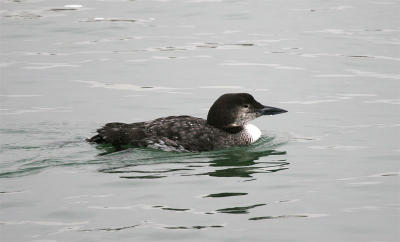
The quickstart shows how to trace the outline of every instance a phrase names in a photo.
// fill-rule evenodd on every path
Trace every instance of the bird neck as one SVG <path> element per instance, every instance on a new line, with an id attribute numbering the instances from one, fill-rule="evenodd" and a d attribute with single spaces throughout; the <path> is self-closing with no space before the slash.
<path id="1" fill-rule="evenodd" d="M 233 127 L 223 128 L 223 130 L 231 134 L 236 134 L 241 132 L 245 129 L 244 128 L 243 126 L 235 126 Z"/>

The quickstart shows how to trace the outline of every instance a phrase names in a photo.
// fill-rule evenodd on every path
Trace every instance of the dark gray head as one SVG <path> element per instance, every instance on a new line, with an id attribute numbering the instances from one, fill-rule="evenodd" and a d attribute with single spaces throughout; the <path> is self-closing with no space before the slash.
<path id="1" fill-rule="evenodd" d="M 253 98 L 253 96 L 247 93 L 229 93 L 221 96 L 217 99 L 211 107 L 208 113 L 207 119 L 207 123 L 216 127 L 221 128 L 228 128 L 239 127 L 254 119 L 263 115 L 273 115 L 288 112 L 285 110 L 281 109 L 262 105 Z"/>

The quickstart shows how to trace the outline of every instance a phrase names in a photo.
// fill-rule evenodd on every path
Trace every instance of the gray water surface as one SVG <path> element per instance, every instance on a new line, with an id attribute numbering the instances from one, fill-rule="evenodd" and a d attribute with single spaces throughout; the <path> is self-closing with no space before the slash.
<path id="1" fill-rule="evenodd" d="M 400 239 L 399 147 L 400 111 L 400 2 L 395 0 L 341 1 L 292 0 L 282 1 L 264 0 L 244 1 L 226 0 L 56 1 L 42 0 L 10 1 L 0 0 L 0 159 L 0 232 L 2 241 L 307 241 L 394 242 Z M 248 92 L 263 104 L 287 109 L 289 113 L 256 119 L 253 123 L 263 131 L 263 137 L 252 146 L 200 153 L 183 153 L 165 152 L 148 149 L 132 149 L 104 155 L 105 149 L 86 143 L 84 139 L 94 134 L 96 129 L 108 121 L 137 122 L 164 116 L 183 114 L 206 118 L 208 109 L 217 97 L 227 92 Z"/>

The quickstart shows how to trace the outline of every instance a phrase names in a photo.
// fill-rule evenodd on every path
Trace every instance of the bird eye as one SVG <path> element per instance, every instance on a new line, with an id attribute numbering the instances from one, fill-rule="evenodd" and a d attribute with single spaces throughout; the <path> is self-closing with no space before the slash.
<path id="1" fill-rule="evenodd" d="M 250 105 L 246 104 L 242 106 L 245 108 L 249 108 L 249 106 Z"/>

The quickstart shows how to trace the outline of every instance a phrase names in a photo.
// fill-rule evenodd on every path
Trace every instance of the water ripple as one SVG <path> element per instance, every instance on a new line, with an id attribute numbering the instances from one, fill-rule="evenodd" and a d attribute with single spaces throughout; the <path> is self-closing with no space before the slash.
<path id="1" fill-rule="evenodd" d="M 263 220 L 278 219 L 295 218 L 317 218 L 329 216 L 328 214 L 294 214 L 292 215 L 285 215 L 271 216 L 267 216 L 253 217 L 248 219 L 251 220 L 256 221 L 259 220 Z"/>
<path id="2" fill-rule="evenodd" d="M 62 140 L 66 132 L 80 132 L 77 128 L 69 127 L 69 124 L 51 125 L 44 123 L 34 127 L 13 129 L 9 128 L 0 129 L 1 134 L 12 135 L 13 139 L 0 144 L 2 156 L 7 162 L 3 162 L 0 167 L 0 177 L 5 178 L 22 176 L 39 172 L 51 167 L 68 166 L 84 166 L 97 165 L 99 172 L 118 175 L 122 179 L 159 179 L 174 176 L 197 176 L 232 177 L 251 177 L 259 173 L 270 173 L 288 169 L 289 163 L 284 159 L 285 151 L 276 151 L 277 147 L 287 142 L 289 138 L 278 135 L 261 137 L 259 141 L 250 146 L 238 147 L 217 151 L 194 153 L 185 153 L 165 152 L 149 149 L 134 148 L 97 157 L 98 151 L 84 141 L 84 137 L 78 136 L 71 140 Z M 47 109 L 43 111 L 55 111 Z M 18 141 L 22 137 L 23 141 Z M 104 150 L 104 146 L 99 148 Z"/>
<path id="3" fill-rule="evenodd" d="M 282 159 L 278 160 L 271 157 L 285 155 L 287 152 L 274 150 L 273 148 L 285 142 L 273 137 L 263 137 L 253 145 L 246 147 L 236 147 L 224 150 L 198 153 L 178 153 L 147 150 L 148 149 L 135 149 L 134 153 L 130 150 L 114 153 L 110 153 L 102 158 L 115 157 L 116 162 L 112 164 L 108 164 L 108 167 L 98 170 L 101 172 L 115 174 L 120 174 L 120 178 L 131 179 L 155 179 L 164 178 L 172 175 L 185 176 L 203 176 L 205 175 L 215 177 L 233 177 L 252 178 L 255 174 L 262 173 L 272 173 L 288 169 L 289 163 Z M 272 159 L 269 161 L 257 161 L 262 157 L 268 157 L 269 155 Z"/>
<path id="4" fill-rule="evenodd" d="M 305 70 L 305 68 L 292 66 L 286 66 L 278 64 L 262 63 L 244 62 L 230 61 L 226 61 L 222 63 L 220 63 L 220 65 L 227 66 L 256 66 L 267 67 L 280 70 Z"/>
<path id="5" fill-rule="evenodd" d="M 264 203 L 261 204 L 257 204 L 248 206 L 238 207 L 236 207 L 224 208 L 216 210 L 219 213 L 236 214 L 247 214 L 250 212 L 247 210 L 252 209 L 258 207 L 268 205 Z"/>

